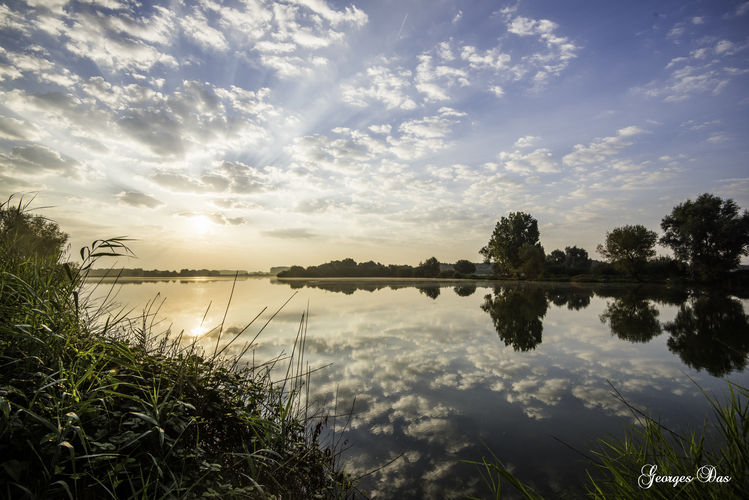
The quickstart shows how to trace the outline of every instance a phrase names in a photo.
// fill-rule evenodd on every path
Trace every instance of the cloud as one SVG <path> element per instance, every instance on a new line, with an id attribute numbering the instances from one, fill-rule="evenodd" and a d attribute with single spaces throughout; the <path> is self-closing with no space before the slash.
<path id="1" fill-rule="evenodd" d="M 524 154 L 519 151 L 515 151 L 511 153 L 505 152 L 500 153 L 499 158 L 507 171 L 523 174 L 540 173 L 555 173 L 560 171 L 557 163 L 553 158 L 552 152 L 545 148 L 540 148 L 526 154 Z"/>
<path id="2" fill-rule="evenodd" d="M 381 125 L 372 125 L 367 128 L 374 133 L 379 134 L 388 134 L 390 133 L 392 128 L 390 124 L 385 124 Z"/>
<path id="3" fill-rule="evenodd" d="M 662 97 L 665 102 L 679 102 L 698 94 L 709 94 L 718 95 L 734 79 L 744 73 L 743 68 L 745 62 L 735 56 L 749 48 L 749 43 L 745 41 L 741 42 L 732 41 L 724 38 L 719 38 L 715 36 L 707 36 L 697 39 L 692 46 L 697 45 L 686 54 L 672 58 L 666 66 L 667 74 L 662 78 L 654 80 L 643 88 L 646 95 L 653 97 Z"/>
<path id="4" fill-rule="evenodd" d="M 523 137 L 518 138 L 514 144 L 515 148 L 524 149 L 530 147 L 536 144 L 540 139 L 539 137 L 535 136 L 528 135 Z"/>
<path id="5" fill-rule="evenodd" d="M 19 172 L 29 175 L 47 175 L 56 174 L 62 176 L 68 176 L 79 180 L 82 176 L 83 165 L 76 160 L 62 155 L 58 152 L 42 145 L 36 144 L 14 147 L 10 154 L 0 154 L 0 164 Z"/>
<path id="6" fill-rule="evenodd" d="M 247 223 L 247 219 L 242 217 L 228 217 L 222 213 L 194 212 L 188 211 L 186 212 L 181 212 L 177 214 L 179 216 L 193 218 L 201 218 L 206 219 L 217 225 L 241 225 Z"/>
<path id="7" fill-rule="evenodd" d="M 504 93 L 504 89 L 500 86 L 496 85 L 489 87 L 490 92 L 491 92 L 497 97 L 503 97 L 505 92 Z"/>
<path id="8" fill-rule="evenodd" d="M 596 163 L 600 163 L 617 154 L 625 148 L 633 144 L 631 138 L 646 132 L 636 126 L 629 126 L 618 130 L 615 136 L 599 138 L 587 145 L 578 144 L 574 146 L 574 151 L 564 156 L 562 160 L 565 165 L 576 167 L 580 167 Z"/>
<path id="9" fill-rule="evenodd" d="M 311 232 L 305 228 L 288 228 L 286 229 L 278 229 L 263 231 L 261 233 L 266 236 L 282 239 L 308 239 L 319 238 L 318 234 Z"/>
<path id="10" fill-rule="evenodd" d="M 411 86 L 410 80 L 411 76 L 411 71 L 400 69 L 392 70 L 384 66 L 374 66 L 369 68 L 363 73 L 359 73 L 349 82 L 341 85 L 341 93 L 343 101 L 356 107 L 368 107 L 372 101 L 383 103 L 387 109 L 398 109 L 411 110 L 417 107 L 416 102 L 407 94 Z"/>
<path id="11" fill-rule="evenodd" d="M 0 139 L 12 140 L 33 141 L 40 139 L 39 129 L 34 125 L 25 121 L 0 115 Z"/>
<path id="12" fill-rule="evenodd" d="M 213 168 L 196 177 L 176 171 L 158 171 L 150 176 L 150 180 L 169 190 L 178 192 L 211 193 L 229 192 L 240 194 L 248 194 L 270 189 L 271 185 L 265 173 L 248 165 L 238 162 L 223 161 Z"/>
<path id="13" fill-rule="evenodd" d="M 466 70 L 441 64 L 434 65 L 432 56 L 425 54 L 419 56 L 419 63 L 416 68 L 415 83 L 415 88 L 424 95 L 427 101 L 440 101 L 449 99 L 448 89 L 457 85 L 464 87 L 469 85 L 468 74 Z"/>
<path id="14" fill-rule="evenodd" d="M 477 48 L 473 46 L 467 45 L 462 47 L 461 52 L 461 59 L 467 62 L 472 69 L 489 69 L 498 71 L 508 66 L 511 59 L 510 55 L 502 52 L 497 48 L 488 49 L 480 53 Z"/>
<path id="15" fill-rule="evenodd" d="M 166 204 L 153 197 L 138 191 L 124 191 L 119 193 L 116 197 L 121 203 L 135 207 L 157 208 Z"/>

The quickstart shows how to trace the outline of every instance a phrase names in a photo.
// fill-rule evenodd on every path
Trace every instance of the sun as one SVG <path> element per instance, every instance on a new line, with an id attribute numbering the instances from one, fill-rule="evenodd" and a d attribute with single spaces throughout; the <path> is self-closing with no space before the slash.
<path id="1" fill-rule="evenodd" d="M 206 216 L 202 215 L 198 215 L 190 218 L 190 225 L 193 232 L 198 235 L 202 236 L 208 233 L 212 230 L 214 225 L 212 221 Z"/>

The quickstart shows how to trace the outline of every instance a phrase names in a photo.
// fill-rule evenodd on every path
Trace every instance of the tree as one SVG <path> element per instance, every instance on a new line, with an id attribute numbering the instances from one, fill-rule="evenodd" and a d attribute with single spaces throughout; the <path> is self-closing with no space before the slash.
<path id="1" fill-rule="evenodd" d="M 0 249 L 7 256 L 13 255 L 22 258 L 51 258 L 56 260 L 64 251 L 64 247 L 68 239 L 68 235 L 61 231 L 57 223 L 39 215 L 33 215 L 27 212 L 29 202 L 25 203 L 21 199 L 17 205 L 11 205 L 12 197 L 0 205 Z"/>
<path id="2" fill-rule="evenodd" d="M 475 272 L 476 268 L 475 264 L 467 260 L 462 259 L 457 261 L 454 265 L 455 271 L 462 274 L 472 274 Z"/>
<path id="3" fill-rule="evenodd" d="M 522 212 L 512 212 L 506 217 L 502 217 L 496 225 L 488 244 L 481 249 L 480 253 L 484 256 L 485 262 L 495 262 L 495 271 L 502 269 L 516 272 L 524 262 L 520 252 L 523 245 L 538 246 L 539 234 L 537 220 L 530 215 Z M 524 252 L 526 257 L 537 257 L 537 253 L 529 252 L 526 247 Z"/>
<path id="4" fill-rule="evenodd" d="M 519 250 L 520 264 L 516 269 L 517 272 L 525 277 L 533 279 L 543 274 L 545 258 L 543 247 L 538 244 L 534 245 L 528 243 L 524 243 Z"/>
<path id="5" fill-rule="evenodd" d="M 435 257 L 431 257 L 424 262 L 420 263 L 415 272 L 415 276 L 420 277 L 437 277 L 440 272 L 440 266 L 439 262 Z"/>
<path id="6" fill-rule="evenodd" d="M 647 229 L 641 225 L 627 225 L 607 232 L 604 244 L 597 247 L 598 252 L 611 263 L 624 272 L 636 278 L 648 259 L 655 255 L 654 247 L 657 239 L 656 233 Z"/>
<path id="7" fill-rule="evenodd" d="M 662 219 L 661 226 L 665 234 L 660 240 L 661 244 L 672 248 L 677 259 L 688 264 L 692 273 L 703 279 L 712 279 L 738 266 L 741 255 L 749 255 L 749 212 L 745 211 L 739 216 L 739 208 L 733 200 L 723 200 L 719 197 L 706 193 L 700 196 L 693 202 L 689 200 L 674 207 L 671 213 Z"/>
<path id="8" fill-rule="evenodd" d="M 564 257 L 564 268 L 570 272 L 579 273 L 590 271 L 592 261 L 590 259 L 586 250 L 574 246 L 572 247 L 566 247 Z"/>
<path id="9" fill-rule="evenodd" d="M 566 256 L 565 257 L 565 252 L 559 249 L 554 249 L 546 258 L 546 260 L 550 265 L 561 268 L 564 265 Z"/>

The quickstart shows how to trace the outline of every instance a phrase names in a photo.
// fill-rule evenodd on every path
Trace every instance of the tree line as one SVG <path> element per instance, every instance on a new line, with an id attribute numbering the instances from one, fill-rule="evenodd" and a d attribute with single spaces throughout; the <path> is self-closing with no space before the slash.
<path id="1" fill-rule="evenodd" d="M 576 246 L 566 247 L 564 251 L 557 249 L 546 255 L 539 241 L 540 236 L 537 220 L 525 212 L 513 212 L 498 221 L 488 243 L 480 251 L 486 262 L 493 264 L 494 274 L 498 276 L 536 279 L 545 275 L 606 274 L 621 274 L 631 279 L 681 277 L 704 281 L 713 281 L 738 267 L 741 256 L 749 256 L 749 212 L 740 210 L 737 204 L 731 199 L 724 200 L 717 196 L 705 192 L 694 201 L 688 200 L 676 206 L 661 221 L 662 236 L 642 225 L 624 225 L 607 232 L 602 243 L 597 246 L 598 253 L 605 259 L 605 263 L 595 263 L 588 255 L 587 251 Z M 656 242 L 671 249 L 674 257 L 655 257 Z"/>
<path id="2" fill-rule="evenodd" d="M 424 278 L 451 278 L 470 277 L 476 270 L 476 265 L 467 260 L 460 260 L 455 263 L 452 270 L 441 270 L 441 265 L 436 257 L 430 257 L 417 266 L 403 265 L 384 265 L 378 262 L 370 261 L 357 263 L 354 259 L 348 258 L 341 260 L 336 260 L 316 266 L 303 267 L 296 265 L 292 266 L 287 270 L 279 273 L 278 277 L 373 277 Z"/>

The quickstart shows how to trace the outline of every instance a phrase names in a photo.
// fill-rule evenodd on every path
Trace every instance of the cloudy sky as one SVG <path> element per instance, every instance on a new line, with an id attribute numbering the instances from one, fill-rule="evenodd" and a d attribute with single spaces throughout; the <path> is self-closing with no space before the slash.
<path id="1" fill-rule="evenodd" d="M 655 230 L 674 205 L 707 191 L 749 205 L 749 1 L 651 1 L 614 2 L 385 0 L 376 2 L 220 0 L 145 2 L 121 0 L 31 0 L 0 3 L 0 194 L 26 193 L 71 235 L 73 250 L 95 238 L 128 235 L 139 261 L 121 263 L 130 267 L 267 269 L 270 265 L 313 264 L 342 257 L 414 264 L 432 255 L 447 263 L 462 258 L 476 260 L 498 217 L 520 209 L 537 217 L 546 251 L 574 244 L 593 252 L 607 230 L 623 224 L 641 223 Z"/>

